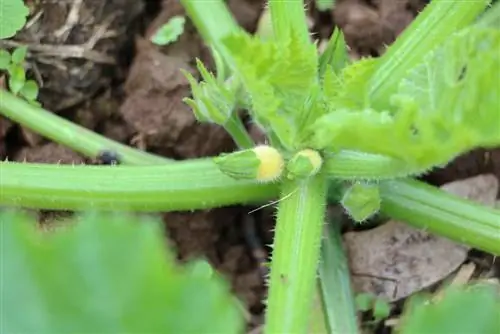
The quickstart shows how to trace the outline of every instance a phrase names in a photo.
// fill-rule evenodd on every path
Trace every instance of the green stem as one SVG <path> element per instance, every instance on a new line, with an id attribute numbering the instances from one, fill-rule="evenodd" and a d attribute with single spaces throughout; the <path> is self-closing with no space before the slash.
<path id="1" fill-rule="evenodd" d="M 425 229 L 437 234 L 467 245 L 489 252 L 495 255 L 500 255 L 500 210 L 483 206 L 450 194 L 429 185 L 413 180 L 380 182 L 382 202 L 382 212 L 395 219 L 401 220 L 415 227 Z"/>
<path id="2" fill-rule="evenodd" d="M 425 8 L 389 48 L 381 58 L 377 69 L 372 77 L 369 92 L 373 106 L 379 109 L 388 108 L 390 97 L 396 90 L 402 78 L 406 75 L 407 71 L 422 61 L 428 52 L 439 46 L 456 31 L 469 25 L 485 10 L 490 1 L 486 0 L 454 1 L 444 0 L 434 0 Z"/>
<path id="3" fill-rule="evenodd" d="M 234 141 L 240 149 L 247 149 L 251 148 L 255 146 L 254 142 L 248 133 L 242 121 L 237 112 L 233 112 L 232 116 L 224 126 L 225 130 L 230 134 Z"/>
<path id="4" fill-rule="evenodd" d="M 310 40 L 306 17 L 304 2 L 303 0 L 270 0 L 268 1 L 273 27 L 273 32 L 274 36 L 278 42 L 285 43 L 291 38 L 292 29 L 302 41 L 304 44 L 311 43 Z"/>
<path id="5" fill-rule="evenodd" d="M 96 157 L 102 150 L 114 150 L 120 157 L 121 163 L 141 165 L 148 164 L 153 165 L 171 162 L 171 160 L 147 153 L 116 142 L 99 135 L 94 132 L 75 124 L 41 108 L 32 105 L 18 97 L 4 90 L 0 90 L 0 113 L 11 120 L 44 136 L 89 157 Z"/>
<path id="6" fill-rule="evenodd" d="M 397 177 L 403 177 L 411 175 L 418 175 L 428 170 L 426 169 L 417 169 L 413 168 L 403 161 L 382 155 L 345 150 L 328 156 L 324 165 L 324 169 L 329 177 L 338 179 L 347 180 L 363 179 L 368 180 L 376 180 L 393 179 Z"/>
<path id="7" fill-rule="evenodd" d="M 359 333 L 357 319 L 356 309 L 349 268 L 348 263 L 343 245 L 338 221 L 332 221 L 325 227 L 325 235 L 321 250 L 321 259 L 319 268 L 320 288 L 322 295 L 322 301 L 326 315 L 327 325 L 331 334 L 355 334 Z"/>
<path id="8" fill-rule="evenodd" d="M 326 202 L 326 182 L 323 175 L 317 175 L 302 182 L 283 181 L 278 211 L 270 276 L 269 295 L 267 305 L 265 333 L 306 333 L 314 293 L 320 249 Z"/>
<path id="9" fill-rule="evenodd" d="M 224 73 L 230 73 L 230 70 L 234 65 L 232 58 L 227 50 L 220 41 L 228 35 L 242 30 L 234 18 L 223 0 L 199 1 L 201 0 L 180 0 L 181 3 L 189 17 L 206 44 L 215 48 L 229 69 L 224 69 Z"/>
<path id="10" fill-rule="evenodd" d="M 136 211 L 169 211 L 190 210 L 219 207 L 237 204 L 255 204 L 267 200 L 277 193 L 277 187 L 273 185 L 264 185 L 249 181 L 237 181 L 220 172 L 211 159 L 201 159 L 160 166 L 100 166 L 0 163 L 0 206 L 9 206 L 38 209 L 61 210 L 81 210 L 94 209 Z"/>

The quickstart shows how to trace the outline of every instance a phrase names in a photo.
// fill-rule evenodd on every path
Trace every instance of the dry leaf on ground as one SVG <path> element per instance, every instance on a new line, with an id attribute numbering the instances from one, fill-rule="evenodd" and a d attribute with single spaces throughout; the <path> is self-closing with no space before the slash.
<path id="1" fill-rule="evenodd" d="M 409 226 L 394 220 L 392 220 L 383 225 L 367 231 L 345 233 L 344 240 L 349 257 L 350 266 L 353 276 L 353 286 L 356 293 L 367 292 L 390 301 L 397 301 L 440 281 L 457 269 L 466 259 L 469 247 L 455 243 L 449 240 Z M 495 204 L 500 182 L 492 175 L 481 175 L 471 178 L 446 184 L 440 188 L 458 196 L 491 206 Z"/>

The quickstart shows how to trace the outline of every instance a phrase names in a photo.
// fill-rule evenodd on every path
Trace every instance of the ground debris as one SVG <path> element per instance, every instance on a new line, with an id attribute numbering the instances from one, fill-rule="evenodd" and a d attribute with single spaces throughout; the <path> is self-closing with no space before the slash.
<path id="1" fill-rule="evenodd" d="M 469 247 L 409 226 L 401 222 L 391 220 L 383 225 L 370 230 L 358 232 L 349 232 L 344 235 L 344 239 L 349 258 L 354 290 L 359 293 L 363 292 L 372 293 L 389 301 L 397 301 L 423 289 L 429 287 L 445 278 L 455 271 L 467 258 Z M 493 175 L 481 175 L 475 177 L 446 184 L 442 189 L 461 197 L 476 201 L 485 205 L 494 206 L 499 187 L 498 181 Z"/>

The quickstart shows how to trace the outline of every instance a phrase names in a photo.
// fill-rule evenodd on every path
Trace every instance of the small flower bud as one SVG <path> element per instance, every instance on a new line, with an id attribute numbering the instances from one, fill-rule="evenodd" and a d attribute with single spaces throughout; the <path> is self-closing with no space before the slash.
<path id="1" fill-rule="evenodd" d="M 284 161 L 280 152 L 272 147 L 265 145 L 261 145 L 251 149 L 245 150 L 219 156 L 214 161 L 222 172 L 236 179 L 251 179 L 263 182 L 270 182 L 278 179 L 281 175 L 284 168 Z"/>
<path id="2" fill-rule="evenodd" d="M 317 151 L 310 149 L 305 149 L 300 151 L 294 155 L 287 165 L 287 169 L 288 173 L 287 177 L 290 179 L 303 179 L 317 174 L 321 168 L 323 161 L 322 157 Z"/>
<path id="3" fill-rule="evenodd" d="M 194 114 L 197 120 L 201 122 L 206 122 L 224 125 L 231 116 L 236 103 L 236 91 L 237 85 L 231 82 L 220 82 L 206 69 L 201 61 L 197 60 L 198 69 L 204 81 L 198 83 L 195 79 L 189 72 L 182 70 L 189 82 L 191 87 L 193 98 L 184 98 L 183 101 L 192 108 Z"/>

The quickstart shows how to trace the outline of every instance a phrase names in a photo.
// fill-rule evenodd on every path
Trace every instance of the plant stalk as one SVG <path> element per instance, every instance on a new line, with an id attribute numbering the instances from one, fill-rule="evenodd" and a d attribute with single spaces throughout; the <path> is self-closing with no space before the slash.
<path id="1" fill-rule="evenodd" d="M 324 175 L 320 174 L 301 182 L 285 180 L 282 184 L 274 241 L 266 316 L 265 333 L 306 333 L 313 300 L 324 220 L 326 201 L 326 181 Z"/>
<path id="2" fill-rule="evenodd" d="M 197 0 L 180 0 L 180 2 L 202 38 L 205 44 L 215 48 L 219 55 L 223 60 L 227 67 L 222 71 L 230 75 L 234 62 L 228 51 L 221 42 L 222 39 L 232 33 L 242 31 L 242 29 L 235 20 L 224 1 L 220 0 L 203 1 Z"/>
<path id="3" fill-rule="evenodd" d="M 359 334 L 357 319 L 356 309 L 353 290 L 352 290 L 350 273 L 345 251 L 343 247 L 340 231 L 339 221 L 332 220 L 325 227 L 325 237 L 323 240 L 321 251 L 321 261 L 319 267 L 319 283 L 324 311 L 326 315 L 327 325 L 330 334 Z"/>
<path id="4" fill-rule="evenodd" d="M 141 151 L 106 138 L 90 130 L 75 124 L 39 107 L 37 107 L 6 91 L 0 89 L 0 113 L 4 116 L 17 123 L 56 142 L 71 148 L 75 151 L 92 158 L 97 157 L 99 153 L 105 150 L 111 150 L 118 153 L 121 162 L 127 164 L 142 165 L 146 164 L 153 165 L 164 164 L 173 161 L 168 159 Z"/>
<path id="5" fill-rule="evenodd" d="M 347 150 L 343 150 L 333 154 L 328 155 L 325 162 L 324 169 L 328 177 L 343 180 L 355 180 L 359 179 L 370 180 L 384 180 L 413 175 L 417 175 L 425 172 L 429 169 L 417 169 L 409 165 L 404 161 L 382 155 Z"/>
<path id="6" fill-rule="evenodd" d="M 292 29 L 302 41 L 303 44 L 311 43 L 310 40 L 309 33 L 305 11 L 304 0 L 269 0 L 268 4 L 270 9 L 274 38 L 280 43 L 287 43 L 291 37 Z"/>
<path id="7" fill-rule="evenodd" d="M 278 187 L 274 184 L 264 185 L 249 181 L 236 181 L 221 173 L 211 159 L 200 159 L 161 166 L 134 167 L 130 166 L 82 166 L 16 163 L 0 163 L 0 206 L 14 206 L 33 209 L 66 210 L 101 209 L 148 211 L 190 210 L 246 203 L 260 203 L 271 200 L 278 195 Z M 382 213 L 420 228 L 426 228 L 437 234 L 493 254 L 500 254 L 500 210 L 485 207 L 457 197 L 419 181 L 398 179 L 380 182 L 382 201 Z"/>
<path id="8" fill-rule="evenodd" d="M 248 133 L 242 121 L 237 112 L 234 111 L 232 115 L 224 126 L 225 130 L 230 134 L 237 146 L 241 149 L 247 149 L 251 148 L 255 146 L 254 142 Z"/>
<path id="9" fill-rule="evenodd" d="M 408 179 L 408 180 L 397 180 L 381 182 L 382 212 L 395 219 L 400 220 L 417 228 L 421 228 L 450 239 L 496 255 L 500 255 L 500 210 L 493 209 L 455 196 L 439 189 L 418 181 Z"/>
<path id="10" fill-rule="evenodd" d="M 420 63 L 428 53 L 442 44 L 454 32 L 471 24 L 489 6 L 490 0 L 471 0 L 463 1 L 433 0 L 426 7 L 388 49 L 380 59 L 378 67 L 371 80 L 369 95 L 373 106 L 381 110 L 390 107 L 390 97 L 396 91 L 401 80 L 406 74 L 408 70 Z"/>
<path id="11" fill-rule="evenodd" d="M 277 186 L 272 184 L 264 185 L 249 180 L 237 181 L 222 173 L 211 159 L 200 159 L 159 166 L 101 166 L 34 164 L 0 162 L 0 206 L 6 206 L 53 210 L 92 210 L 143 211 L 141 212 L 191 210 L 220 207 L 229 205 L 262 203 L 278 192 Z"/>

